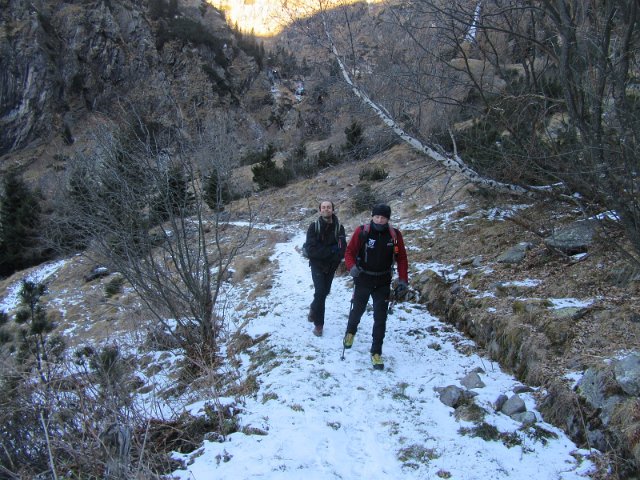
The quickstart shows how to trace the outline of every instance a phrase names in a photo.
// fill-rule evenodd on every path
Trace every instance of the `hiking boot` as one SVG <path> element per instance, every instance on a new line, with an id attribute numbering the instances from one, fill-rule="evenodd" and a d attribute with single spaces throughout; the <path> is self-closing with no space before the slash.
<path id="1" fill-rule="evenodd" d="M 380 354 L 372 354 L 371 358 L 372 362 L 373 368 L 377 370 L 383 370 L 384 368 L 384 364 L 382 358 Z"/>
<path id="2" fill-rule="evenodd" d="M 355 335 L 350 333 L 346 333 L 344 338 L 343 341 L 343 345 L 345 349 L 350 349 L 354 343 L 354 339 Z"/>
<path id="3" fill-rule="evenodd" d="M 313 334 L 318 337 L 321 337 L 323 334 L 323 326 L 321 325 L 316 325 L 313 330 Z"/>

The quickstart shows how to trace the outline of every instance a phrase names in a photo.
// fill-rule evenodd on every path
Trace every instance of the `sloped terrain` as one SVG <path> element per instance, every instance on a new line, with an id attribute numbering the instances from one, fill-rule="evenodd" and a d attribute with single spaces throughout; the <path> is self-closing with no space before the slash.
<path id="1" fill-rule="evenodd" d="M 618 385 L 609 391 L 590 392 L 593 374 L 613 377 L 611 362 L 638 350 L 640 328 L 638 313 L 639 284 L 633 270 L 624 260 L 624 241 L 614 228 L 598 228 L 594 241 L 583 254 L 569 255 L 547 246 L 543 240 L 552 232 L 581 219 L 580 213 L 568 205 L 532 199 L 499 197 L 462 184 L 436 170 L 400 145 L 371 160 L 372 165 L 382 165 L 390 174 L 386 180 L 371 184 L 378 200 L 388 201 L 392 207 L 392 221 L 402 225 L 409 249 L 411 283 L 417 299 L 445 321 L 450 322 L 477 342 L 478 347 L 530 385 L 542 386 L 537 397 L 547 418 L 571 433 L 576 441 L 610 452 L 621 466 L 616 475 L 624 476 L 635 469 L 637 414 L 633 412 L 637 396 L 623 392 Z M 359 175 L 366 164 L 356 163 L 321 172 L 316 178 L 300 182 L 270 195 L 264 210 L 257 208 L 265 220 L 289 223 L 300 222 L 302 228 L 315 217 L 314 207 L 324 198 L 333 199 L 349 234 L 359 224 L 369 219 L 369 211 L 355 212 L 352 206 Z M 523 242 L 529 245 L 522 261 L 512 264 L 497 262 L 502 253 Z M 613 397 L 619 400 L 616 407 L 606 413 L 605 428 L 600 413 L 603 409 L 602 400 Z"/>
<path id="2" fill-rule="evenodd" d="M 582 255 L 568 255 L 548 247 L 544 242 L 551 232 L 581 219 L 581 214 L 570 205 L 528 198 L 500 197 L 461 183 L 403 146 L 396 146 L 365 161 L 348 163 L 322 170 L 312 178 L 295 182 L 281 190 L 256 193 L 249 200 L 257 222 L 277 226 L 267 233 L 258 228 L 235 264 L 236 275 L 228 285 L 232 289 L 243 285 L 245 274 L 253 284 L 246 298 L 255 304 L 255 316 L 274 279 L 269 260 L 276 244 L 313 221 L 319 201 L 333 199 L 348 232 L 369 219 L 369 210 L 356 208 L 352 203 L 361 190 L 360 172 L 367 166 L 378 166 L 390 173 L 386 180 L 369 183 L 377 201 L 387 201 L 393 208 L 393 222 L 401 225 L 409 248 L 410 276 L 414 302 L 476 341 L 465 349 L 488 355 L 529 385 L 540 386 L 535 395 L 545 419 L 566 431 L 581 447 L 591 446 L 609 452 L 617 468 L 612 475 L 623 477 L 640 465 L 640 410 L 637 396 L 619 386 L 613 364 L 638 349 L 640 327 L 638 274 L 624 263 L 624 240 L 614 226 L 597 227 L 595 239 Z M 96 64 L 114 67 L 106 73 L 118 76 L 125 65 L 129 85 L 137 84 L 133 92 L 145 99 L 170 86 L 191 101 L 191 92 L 180 87 L 194 84 L 211 105 L 228 110 L 238 107 L 239 146 L 248 149 L 277 138 L 286 151 L 304 137 L 309 157 L 331 146 L 338 150 L 344 141 L 343 131 L 354 111 L 336 87 L 327 96 L 322 79 L 308 79 L 309 94 L 300 101 L 292 94 L 293 78 L 274 86 L 240 50 L 227 70 L 214 62 L 215 52 L 201 45 L 191 50 L 186 42 L 168 43 L 160 53 L 150 47 L 149 82 L 139 85 L 143 54 L 134 62 L 119 64 L 120 52 L 142 37 L 151 46 L 158 25 L 147 22 L 145 15 L 117 7 L 114 14 L 106 3 L 99 8 L 108 20 L 101 39 L 107 59 L 96 58 Z M 90 108 L 112 104 L 111 89 L 103 89 L 88 60 L 85 40 L 77 44 L 83 62 L 76 66 L 77 51 L 70 49 L 67 72 L 58 72 L 65 93 L 38 116 L 31 111 L 2 144 L 6 146 L 18 137 L 35 142 L 23 151 L 3 156 L 3 168 L 16 163 L 28 169 L 27 177 L 54 184 L 74 148 L 88 146 L 88 130 L 99 128 L 102 116 Z M 69 259 L 47 280 L 49 284 L 49 307 L 71 345 L 79 345 L 89 339 L 108 342 L 133 332 L 132 343 L 144 344 L 150 317 L 127 284 L 113 296 L 107 293 L 110 283 L 119 281 L 116 271 L 96 280 L 85 280 L 98 262 L 79 256 Z M 60 42 L 45 27 L 53 28 L 63 38 L 74 31 L 67 13 L 52 7 L 50 14 L 31 17 L 28 8 L 6 14 L 15 36 L 1 36 L 12 61 L 20 63 L 18 51 L 27 51 L 29 34 Z M 222 73 L 238 92 L 248 93 L 237 107 L 231 99 L 216 90 L 201 67 L 203 62 Z M 0 282 L 0 295 L 6 307 L 14 304 L 17 282 L 28 272 L 21 272 Z M 211 10 L 208 22 L 219 40 L 234 42 L 231 32 Z M 525 241 L 529 245 L 518 263 L 500 263 L 500 255 Z M 384 144 L 388 134 L 364 120 L 367 142 Z M 230 220 L 247 220 L 249 211 L 243 201 L 229 206 Z M 44 77 L 37 88 L 23 89 L 37 97 L 53 80 Z M 7 42 L 25 33 L 23 49 L 10 49 Z M 87 6 L 81 2 L 67 2 L 59 8 L 79 11 Z M 249 167 L 244 167 L 245 186 L 251 184 Z M 39 144 L 45 133 L 53 135 L 49 144 Z M 100 25 L 99 15 L 86 20 Z M 52 59 L 42 54 L 40 60 L 47 64 Z M 47 52 L 60 44 L 45 44 Z M 69 128 L 76 144 L 70 146 Z"/>
<path id="3" fill-rule="evenodd" d="M 360 172 L 367 166 L 383 167 L 389 174 L 385 180 L 370 183 L 377 200 L 388 202 L 392 208 L 392 223 L 401 226 L 408 248 L 413 308 L 425 308 L 472 339 L 476 343 L 453 342 L 463 352 L 487 355 L 523 382 L 539 388 L 532 394 L 546 420 L 565 430 L 581 447 L 599 447 L 617 458 L 619 479 L 633 462 L 634 438 L 622 433 L 636 431 L 636 417 L 614 420 L 603 430 L 597 407 L 577 396 L 573 386 L 590 369 L 606 369 L 612 360 L 638 349 L 638 287 L 612 243 L 623 241 L 616 237 L 596 238 L 586 255 L 568 256 L 545 247 L 541 234 L 580 218 L 570 207 L 519 198 L 499 198 L 472 188 L 438 171 L 404 146 L 397 146 L 365 162 L 352 162 L 321 171 L 316 177 L 290 184 L 282 189 L 257 193 L 248 200 L 257 224 L 271 224 L 269 232 L 257 228 L 244 252 L 236 259 L 235 274 L 227 288 L 243 290 L 247 319 L 257 318 L 269 311 L 262 303 L 273 287 L 275 268 L 268 259 L 276 245 L 296 232 L 305 232 L 307 224 L 314 220 L 318 203 L 325 198 L 333 200 L 349 235 L 357 225 L 369 220 L 371 212 L 354 209 L 353 199 L 361 185 Z M 66 261 L 49 279 L 49 304 L 72 345 L 91 339 L 110 341 L 136 331 L 130 340 L 143 343 L 149 316 L 127 285 L 113 297 L 104 292 L 117 273 L 89 281 L 84 278 L 96 264 L 79 255 Z M 520 264 L 504 264 L 496 261 L 505 250 L 522 242 L 531 244 Z M 0 283 L 0 295 L 7 307 L 19 281 L 27 272 L 21 272 Z M 247 203 L 239 201 L 229 207 L 230 219 L 248 219 Z M 637 399 L 622 396 L 619 388 L 614 392 L 626 407 Z M 593 444 L 599 438 L 612 442 L 609 449 Z M 310 299 L 311 293 L 303 282 L 300 287 Z M 424 341 L 415 348 L 425 349 Z M 282 308 L 288 308 L 284 298 Z"/>

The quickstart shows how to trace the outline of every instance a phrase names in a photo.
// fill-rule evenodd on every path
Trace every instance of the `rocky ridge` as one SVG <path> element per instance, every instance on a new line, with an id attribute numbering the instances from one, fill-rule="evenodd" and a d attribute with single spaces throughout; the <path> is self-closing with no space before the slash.
<path id="1" fill-rule="evenodd" d="M 133 110 L 147 121 L 170 125 L 170 116 L 176 106 L 190 113 L 189 122 L 214 109 L 233 109 L 239 96 L 258 74 L 257 62 L 240 48 L 234 35 L 219 12 L 213 8 L 182 7 L 174 16 L 152 13 L 152 2 L 131 0 L 86 2 L 82 1 L 59 2 L 3 0 L 0 4 L 0 150 L 3 168 L 39 162 L 44 167 L 60 161 L 72 144 L 81 145 L 85 136 L 107 119 L 118 119 Z"/>

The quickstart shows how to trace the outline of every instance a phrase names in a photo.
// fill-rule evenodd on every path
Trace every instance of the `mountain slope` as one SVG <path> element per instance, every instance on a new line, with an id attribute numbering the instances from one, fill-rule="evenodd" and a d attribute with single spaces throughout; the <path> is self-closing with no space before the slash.
<path id="1" fill-rule="evenodd" d="M 575 384 L 638 348 L 638 323 L 633 320 L 637 301 L 636 281 L 620 282 L 622 262 L 606 241 L 595 241 L 586 257 L 565 257 L 552 253 L 523 221 L 555 230 L 580 215 L 560 205 L 519 204 L 507 197 L 489 197 L 437 171 L 404 147 L 395 147 L 371 159 L 372 165 L 383 165 L 390 177 L 370 184 L 377 198 L 391 203 L 392 221 L 403 230 L 410 261 L 411 302 L 397 307 L 391 317 L 384 352 L 389 368 L 381 374 L 371 371 L 367 352 L 372 318 L 366 313 L 355 346 L 340 362 L 341 340 L 349 307 L 350 283 L 345 277 L 337 278 L 329 300 L 326 336 L 317 340 L 305 318 L 312 294 L 311 278 L 297 249 L 321 199 L 332 198 L 349 234 L 371 214 L 353 207 L 357 177 L 370 162 L 352 162 L 321 171 L 318 176 L 253 196 L 250 203 L 258 223 L 250 242 L 235 263 L 236 274 L 224 285 L 229 298 L 217 305 L 229 324 L 229 335 L 241 324 L 258 345 L 242 356 L 242 380 L 259 388 L 231 393 L 219 400 L 225 404 L 244 401 L 240 424 L 258 436 L 233 435 L 230 443 L 206 444 L 202 461 L 215 462 L 219 452 L 221 475 L 227 472 L 224 451 L 241 458 L 245 449 L 286 458 L 289 447 L 279 445 L 292 432 L 281 425 L 293 423 L 303 431 L 305 419 L 312 416 L 324 442 L 314 443 L 331 461 L 313 460 L 309 450 L 296 450 L 295 463 L 282 461 L 288 471 L 294 465 L 348 478 L 353 464 L 339 465 L 344 456 L 330 445 L 350 435 L 362 442 L 362 451 L 375 440 L 384 446 L 384 467 L 396 472 L 403 469 L 401 457 L 422 457 L 418 471 L 423 473 L 436 464 L 445 474 L 459 468 L 447 461 L 468 439 L 456 430 L 469 424 L 452 422 L 453 409 L 442 406 L 433 388 L 460 384 L 460 378 L 479 366 L 487 387 L 479 390 L 478 404 L 489 411 L 486 418 L 505 434 L 515 432 L 518 424 L 492 412 L 499 393 L 511 396 L 513 386 L 521 381 L 535 388 L 524 396 L 530 412 L 536 403 L 545 420 L 558 425 L 584 448 L 598 438 L 618 440 L 617 449 L 625 446 L 613 429 L 607 432 L 596 408 L 574 391 Z M 116 274 L 86 282 L 83 278 L 94 265 L 82 257 L 72 257 L 49 278 L 48 308 L 57 312 L 61 331 L 72 346 L 89 342 L 128 344 L 135 351 L 141 383 L 139 399 L 155 412 L 159 396 L 175 406 L 166 413 L 169 418 L 184 407 L 185 399 L 217 402 L 222 386 L 207 391 L 208 376 L 189 383 L 190 389 L 174 399 L 177 375 L 164 359 L 154 366 L 149 359 L 167 356 L 147 351 L 153 324 L 129 287 L 112 298 L 104 294 Z M 526 453 L 516 464 L 513 451 L 500 442 L 495 444 L 474 439 L 474 450 L 497 461 L 482 466 L 500 477 L 498 462 L 502 457 L 520 473 L 531 465 Z M 531 244 L 520 264 L 499 263 L 502 252 L 525 241 Z M 545 474 L 554 479 L 558 458 L 539 443 L 527 437 L 524 442 L 550 462 Z M 569 476 L 585 471 L 567 456 L 574 447 L 560 434 Z M 248 218 L 246 202 L 234 202 L 228 209 L 231 222 Z M 26 271 L 0 283 L 0 295 L 7 300 Z M 620 424 L 628 432 L 636 428 L 633 415 Z M 620 407 L 635 399 L 614 393 Z M 257 467 L 269 472 L 276 467 L 263 459 Z M 500 376 L 498 364 L 518 378 Z M 445 413 L 432 418 L 428 415 L 431 407 Z M 359 464 L 376 461 L 361 455 Z M 258 435 L 267 428 L 275 437 Z M 468 415 L 465 409 L 456 409 L 456 415 Z M 253 442 L 267 449 L 247 448 Z M 393 422 L 403 425 L 396 435 Z M 455 329 L 468 333 L 465 341 Z M 232 362 L 221 370 L 235 369 Z M 443 428 L 450 436 L 436 434 Z M 271 338 L 259 342 L 265 332 Z M 545 430 L 559 431 L 545 424 Z"/>

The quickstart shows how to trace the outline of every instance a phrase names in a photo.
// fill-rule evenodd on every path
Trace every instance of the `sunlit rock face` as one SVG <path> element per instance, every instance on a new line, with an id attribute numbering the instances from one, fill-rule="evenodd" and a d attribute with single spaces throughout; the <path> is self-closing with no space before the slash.
<path id="1" fill-rule="evenodd" d="M 253 32 L 259 36 L 272 36 L 277 34 L 291 22 L 318 13 L 321 3 L 324 10 L 344 5 L 358 3 L 358 0 L 237 0 L 206 0 L 213 6 L 225 12 L 228 23 L 233 26 L 237 25 L 244 32 Z M 367 3 L 378 3 L 382 0 L 367 0 Z"/>

